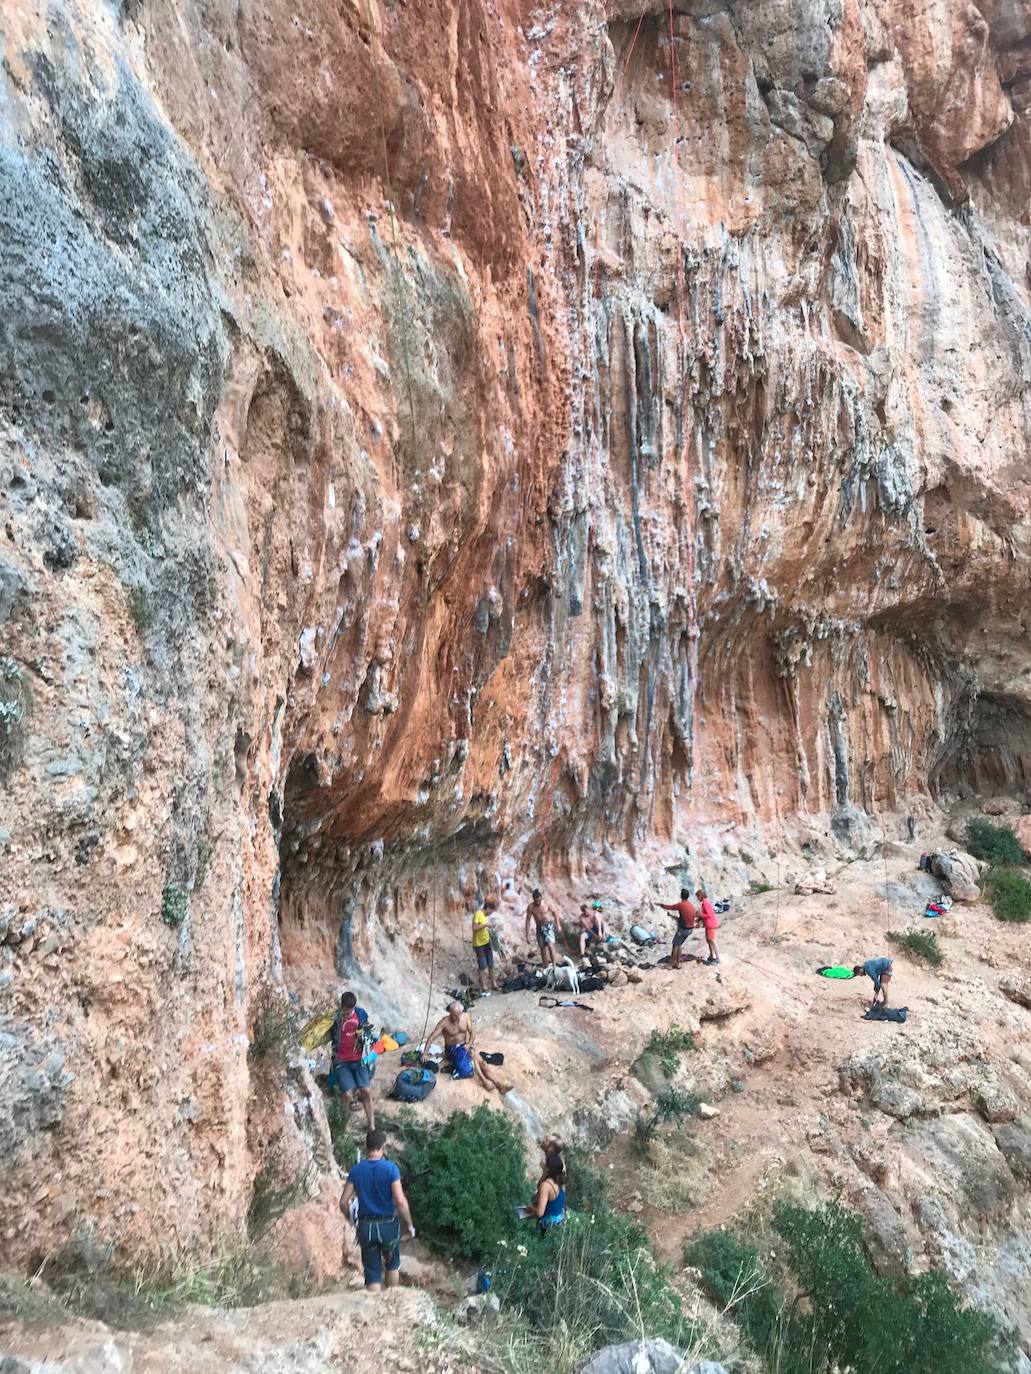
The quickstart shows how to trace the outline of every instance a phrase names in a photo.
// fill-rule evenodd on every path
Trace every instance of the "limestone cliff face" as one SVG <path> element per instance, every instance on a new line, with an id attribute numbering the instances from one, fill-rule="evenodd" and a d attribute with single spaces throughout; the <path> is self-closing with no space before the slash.
<path id="1" fill-rule="evenodd" d="M 425 945 L 428 875 L 497 865 L 552 871 L 715 823 L 770 825 L 801 811 L 839 826 L 937 791 L 1023 792 L 1030 778 L 1028 197 L 1031 190 L 1031 26 L 1016 0 L 923 7 L 903 0 L 701 0 L 669 6 L 637 0 L 351 2 L 15 0 L 4 7 L 0 77 L 0 768 L 0 1151 L 10 1167 L 0 1231 L 5 1255 L 23 1261 L 89 1224 L 133 1253 L 212 1242 L 240 1220 L 268 1149 L 303 1155 L 321 1147 L 299 1068 L 271 1110 L 247 1061 L 247 1033 L 261 989 L 307 961 L 370 959 L 376 931 L 398 932 L 403 892 L 409 946 Z"/>

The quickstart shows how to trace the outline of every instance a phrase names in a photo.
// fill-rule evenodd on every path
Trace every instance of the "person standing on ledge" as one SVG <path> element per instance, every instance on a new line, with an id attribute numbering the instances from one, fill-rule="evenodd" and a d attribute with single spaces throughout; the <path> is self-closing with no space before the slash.
<path id="1" fill-rule="evenodd" d="M 399 1283 L 401 1222 L 406 1225 L 409 1240 L 416 1235 L 397 1165 L 383 1156 L 387 1137 L 381 1130 L 370 1130 L 366 1136 L 366 1159 L 358 1162 L 350 1169 L 340 1200 L 340 1211 L 348 1217 L 352 1198 L 357 1198 L 358 1208 L 357 1232 L 362 1258 L 366 1291 L 382 1292 L 384 1276 L 387 1289 Z"/>
<path id="2" fill-rule="evenodd" d="M 494 972 L 494 954 L 491 939 L 491 931 L 487 912 L 483 906 L 478 906 L 472 917 L 472 944 L 477 963 L 480 990 L 484 997 L 497 990 Z"/>
<path id="3" fill-rule="evenodd" d="M 362 1031 L 368 1020 L 366 1013 L 359 1007 L 354 993 L 346 992 L 341 996 L 340 1007 L 332 1032 L 334 1059 L 330 1082 L 337 1087 L 346 1101 L 352 1104 L 356 1096 L 364 1110 L 368 1130 L 372 1131 L 375 1127 L 374 1109 L 370 1090 L 373 1072 L 363 1061 L 363 1044 Z"/>
<path id="4" fill-rule="evenodd" d="M 719 964 L 720 960 L 716 940 L 716 931 L 720 923 L 713 904 L 706 894 L 705 889 L 699 888 L 695 894 L 699 901 L 701 918 L 704 928 L 709 951 L 709 957 L 705 962 L 709 965 Z"/>
<path id="5" fill-rule="evenodd" d="M 534 888 L 532 894 L 532 899 L 526 910 L 525 938 L 529 943 L 531 936 L 531 922 L 536 926 L 536 938 L 542 961 L 546 965 L 555 965 L 556 927 L 565 939 L 565 933 L 558 913 L 551 906 L 545 907 L 541 890 Z"/>
<path id="6" fill-rule="evenodd" d="M 871 1009 L 877 1006 L 879 993 L 881 997 L 883 1006 L 888 1007 L 888 989 L 886 985 L 891 983 L 893 967 L 893 960 L 887 957 L 879 957 L 853 967 L 853 973 L 857 976 L 866 975 L 872 979 L 874 986 L 874 993 Z"/>
<path id="7" fill-rule="evenodd" d="M 675 969 L 680 967 L 682 946 L 695 925 L 698 917 L 696 909 L 690 899 L 689 889 L 681 888 L 680 902 L 672 904 L 655 903 L 663 910 L 677 913 L 677 929 L 673 938 L 671 956 L 671 967 Z"/>

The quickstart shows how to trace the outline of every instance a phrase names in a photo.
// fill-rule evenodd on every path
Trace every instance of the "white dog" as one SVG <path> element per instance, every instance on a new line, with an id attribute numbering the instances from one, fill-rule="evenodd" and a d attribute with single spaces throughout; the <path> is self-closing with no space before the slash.
<path id="1" fill-rule="evenodd" d="M 579 970 L 570 957 L 565 956 L 561 962 L 555 965 L 549 965 L 545 968 L 546 986 L 550 991 L 568 991 L 575 996 L 580 994 L 579 975 Z"/>

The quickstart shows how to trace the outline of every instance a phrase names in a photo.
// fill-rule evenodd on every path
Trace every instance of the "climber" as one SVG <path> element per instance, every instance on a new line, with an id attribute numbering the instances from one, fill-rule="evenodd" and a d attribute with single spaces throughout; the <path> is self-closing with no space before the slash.
<path id="1" fill-rule="evenodd" d="M 532 899 L 526 910 L 525 938 L 529 943 L 531 935 L 531 923 L 535 923 L 537 943 L 543 963 L 555 965 L 556 928 L 565 940 L 565 932 L 559 915 L 553 907 L 544 905 L 542 894 L 536 887 L 532 892 Z"/>
<path id="2" fill-rule="evenodd" d="M 672 942 L 671 967 L 675 969 L 680 967 L 681 947 L 696 924 L 698 914 L 690 898 L 689 890 L 682 887 L 679 903 L 669 904 L 656 903 L 661 909 L 677 913 L 677 929 Z"/>
<path id="3" fill-rule="evenodd" d="M 480 990 L 483 996 L 489 996 L 491 992 L 498 990 L 494 974 L 494 957 L 488 913 L 483 906 L 478 906 L 472 917 L 472 944 L 477 963 Z"/>
<path id="4" fill-rule="evenodd" d="M 357 1232 L 362 1258 L 366 1289 L 371 1292 L 381 1292 L 384 1280 L 388 1289 L 399 1283 L 401 1220 L 406 1226 L 409 1239 L 414 1239 L 415 1233 L 410 1210 L 400 1179 L 400 1172 L 396 1164 L 384 1157 L 386 1137 L 382 1131 L 370 1129 L 365 1138 L 366 1157 L 350 1169 L 340 1200 L 340 1211 L 348 1217 L 352 1198 L 357 1198 L 358 1208 Z"/>
<path id="5" fill-rule="evenodd" d="M 439 1038 L 443 1040 L 445 1049 L 445 1061 L 449 1068 L 460 1076 L 471 1076 L 460 1072 L 467 1058 L 471 1060 L 473 1071 L 481 1085 L 488 1091 L 495 1088 L 502 1094 L 511 1090 L 511 1083 L 484 1061 L 482 1055 L 474 1046 L 475 1034 L 471 1016 L 457 1000 L 449 1004 L 447 1013 L 433 1029 L 426 1042 L 427 1047 Z"/>
<path id="6" fill-rule="evenodd" d="M 701 920 L 703 924 L 709 951 L 709 956 L 705 963 L 711 965 L 720 963 L 716 940 L 716 931 L 720 923 L 713 904 L 703 888 L 698 888 L 695 895 L 699 899 Z"/>
<path id="7" fill-rule="evenodd" d="M 353 1103 L 356 1097 L 360 1101 L 365 1113 L 368 1131 L 375 1130 L 374 1111 L 370 1089 L 374 1069 L 363 1063 L 364 1045 L 363 1029 L 368 1023 L 367 1013 L 359 1007 L 354 993 L 346 992 L 341 996 L 340 1007 L 331 1034 L 333 1049 L 333 1067 L 330 1077 L 330 1088 L 336 1087 L 347 1103 Z"/>
<path id="8" fill-rule="evenodd" d="M 580 908 L 579 918 L 581 927 L 579 938 L 579 951 L 582 958 L 585 954 L 589 945 L 595 943 L 604 943 L 607 938 L 607 930 L 599 909 L 592 911 L 583 903 Z"/>
<path id="9" fill-rule="evenodd" d="M 888 990 L 885 985 L 891 982 L 893 966 L 892 959 L 884 957 L 867 960 L 864 964 L 853 966 L 853 973 L 857 976 L 867 975 L 872 979 L 874 986 L 874 994 L 871 1009 L 877 1005 L 879 993 L 881 995 L 883 1007 L 888 1005 Z"/>

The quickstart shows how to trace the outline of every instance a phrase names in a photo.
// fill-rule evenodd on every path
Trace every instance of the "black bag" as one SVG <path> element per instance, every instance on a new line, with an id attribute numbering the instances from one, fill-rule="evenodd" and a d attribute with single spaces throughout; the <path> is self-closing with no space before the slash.
<path id="1" fill-rule="evenodd" d="M 426 1069 L 418 1068 L 406 1068 L 399 1073 L 393 1086 L 391 1096 L 400 1102 L 413 1103 L 423 1101 L 434 1088 L 436 1083 L 435 1075 Z"/>
<path id="2" fill-rule="evenodd" d="M 579 979 L 579 991 L 585 993 L 599 991 L 608 986 L 605 979 L 598 975 L 589 975 Z"/>

